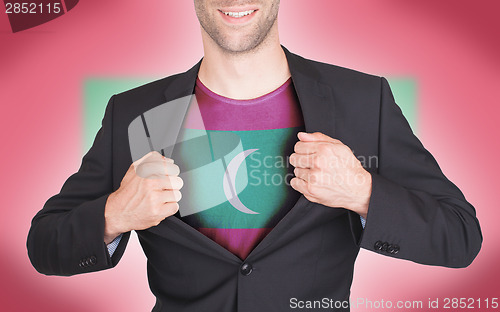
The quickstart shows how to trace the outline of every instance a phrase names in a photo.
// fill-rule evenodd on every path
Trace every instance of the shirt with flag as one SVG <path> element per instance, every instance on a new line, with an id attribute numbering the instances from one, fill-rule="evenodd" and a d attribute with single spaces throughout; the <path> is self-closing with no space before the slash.
<path id="1" fill-rule="evenodd" d="M 198 78 L 196 82 L 195 91 L 196 104 L 190 106 L 178 138 L 179 145 L 175 149 L 172 157 L 180 169 L 184 184 L 181 191 L 183 196 L 179 202 L 181 219 L 240 258 L 245 259 L 252 250 L 273 228 L 293 206 L 301 194 L 292 189 L 289 183 L 293 175 L 293 168 L 289 163 L 289 157 L 297 140 L 297 133 L 304 130 L 304 123 L 299 103 L 291 78 L 274 91 L 254 99 L 238 100 L 223 97 L 209 90 Z"/>

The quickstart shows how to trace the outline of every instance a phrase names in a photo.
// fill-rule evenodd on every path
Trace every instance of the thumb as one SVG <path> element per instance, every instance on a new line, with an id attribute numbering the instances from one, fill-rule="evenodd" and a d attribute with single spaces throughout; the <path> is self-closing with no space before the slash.
<path id="1" fill-rule="evenodd" d="M 148 162 L 152 162 L 160 160 L 166 160 L 164 161 L 173 163 L 173 160 L 166 158 L 156 151 L 151 151 L 132 163 L 129 167 L 124 177 L 124 180 L 128 180 L 137 173 L 137 168 L 142 164 Z"/>
<path id="2" fill-rule="evenodd" d="M 151 151 L 139 159 L 133 162 L 133 165 L 137 167 L 143 163 L 150 162 L 165 161 L 171 163 L 175 162 L 172 160 L 174 159 L 167 158 L 163 156 L 159 153 L 156 151 Z"/>
<path id="3" fill-rule="evenodd" d="M 144 155 L 139 159 L 133 162 L 132 166 L 138 166 L 149 158 L 151 157 L 155 157 L 157 153 L 161 158 L 161 156 L 158 152 L 154 151 L 152 151 Z"/>
<path id="4" fill-rule="evenodd" d="M 320 132 L 309 133 L 303 132 L 299 132 L 298 135 L 299 140 L 313 142 L 311 141 L 322 142 L 341 143 L 340 141 L 324 134 Z"/>
<path id="5" fill-rule="evenodd" d="M 141 163 L 146 162 L 148 158 L 153 157 L 157 157 L 156 154 L 157 154 L 161 157 L 163 157 L 159 153 L 155 151 L 152 151 L 144 155 L 139 159 L 135 160 L 129 167 L 127 171 L 122 179 L 121 184 L 128 184 L 133 178 L 136 174 L 137 168 Z"/>

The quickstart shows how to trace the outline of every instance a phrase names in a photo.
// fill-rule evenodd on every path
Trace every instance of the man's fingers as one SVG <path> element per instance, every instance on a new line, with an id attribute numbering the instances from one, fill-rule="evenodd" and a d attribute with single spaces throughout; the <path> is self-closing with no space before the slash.
<path id="1" fill-rule="evenodd" d="M 168 176 L 164 179 L 161 179 L 161 189 L 159 190 L 179 190 L 181 189 L 183 185 L 183 181 L 180 177 L 176 176 Z"/>
<path id="2" fill-rule="evenodd" d="M 303 154 L 292 153 L 289 158 L 290 164 L 297 168 L 311 168 L 315 167 L 316 157 L 314 154 L 305 155 Z"/>
<path id="3" fill-rule="evenodd" d="M 156 155 L 162 155 L 155 151 L 151 151 L 143 156 L 139 159 L 133 162 L 134 167 L 135 166 L 138 166 L 147 159 L 151 157 L 156 157 Z"/>
<path id="4" fill-rule="evenodd" d="M 303 194 L 305 198 L 312 202 L 318 202 L 318 199 L 309 192 L 308 183 L 300 178 L 295 177 L 291 179 L 290 183 L 291 187 L 295 189 L 297 191 Z"/>
<path id="5" fill-rule="evenodd" d="M 166 163 L 163 167 L 165 170 L 165 174 L 169 176 L 178 176 L 180 172 L 180 169 L 176 164 L 172 163 Z"/>
<path id="6" fill-rule="evenodd" d="M 168 158 L 155 151 L 151 152 L 150 152 L 148 157 L 147 157 L 142 160 L 141 164 L 153 162 L 173 163 L 174 163 L 173 159 Z"/>
<path id="7" fill-rule="evenodd" d="M 159 162 L 174 163 L 174 159 L 167 158 L 156 151 L 151 151 L 139 159 L 132 163 L 136 167 L 144 163 L 149 162 Z"/>
<path id="8" fill-rule="evenodd" d="M 336 140 L 336 142 L 314 141 L 298 141 L 294 146 L 294 152 L 300 154 L 310 154 L 319 153 L 323 150 L 327 148 L 338 148 L 341 144 L 343 147 L 343 145 L 340 141 Z"/>
<path id="9" fill-rule="evenodd" d="M 311 154 L 316 153 L 317 150 L 315 142 L 298 141 L 294 146 L 294 152 L 300 154 Z"/>
<path id="10" fill-rule="evenodd" d="M 290 180 L 290 184 L 292 188 L 300 192 L 301 193 L 307 192 L 307 184 L 303 179 L 296 177 L 295 177 Z"/>
<path id="11" fill-rule="evenodd" d="M 296 168 L 294 170 L 294 175 L 302 180 L 303 180 L 311 185 L 321 185 L 322 182 L 325 182 L 325 176 L 321 174 L 321 172 L 317 170 L 314 169 Z"/>
<path id="12" fill-rule="evenodd" d="M 166 209 L 166 213 L 167 217 L 175 214 L 179 209 L 179 204 L 176 202 L 167 202 L 162 206 Z"/>
<path id="13" fill-rule="evenodd" d="M 178 202 L 182 197 L 181 192 L 178 190 L 168 190 L 170 191 L 165 191 L 161 192 L 160 198 L 162 203 L 174 202 Z"/>
<path id="14" fill-rule="evenodd" d="M 302 180 L 307 181 L 309 180 L 309 175 L 310 169 L 308 169 L 296 167 L 293 172 L 294 172 L 294 175 Z"/>
<path id="15" fill-rule="evenodd" d="M 162 192 L 163 191 L 180 190 L 183 186 L 183 179 L 178 176 L 164 176 L 162 177 L 147 179 L 143 182 L 146 182 L 146 188 L 153 190 Z"/>
<path id="16" fill-rule="evenodd" d="M 308 186 L 308 182 L 300 178 L 296 177 L 295 177 L 290 180 L 290 184 L 292 188 L 306 196 L 308 199 L 314 197 L 310 194 Z"/>
<path id="17" fill-rule="evenodd" d="M 140 165 L 136 167 L 136 174 L 143 178 L 160 178 L 166 176 L 175 176 L 179 175 L 180 171 L 179 167 L 173 163 L 167 162 L 144 162 L 140 164 Z"/>
<path id="18" fill-rule="evenodd" d="M 342 143 L 339 139 L 335 139 L 320 132 L 309 133 L 303 132 L 299 132 L 298 135 L 299 140 L 307 142 L 313 142 L 311 141 L 321 142 Z"/>

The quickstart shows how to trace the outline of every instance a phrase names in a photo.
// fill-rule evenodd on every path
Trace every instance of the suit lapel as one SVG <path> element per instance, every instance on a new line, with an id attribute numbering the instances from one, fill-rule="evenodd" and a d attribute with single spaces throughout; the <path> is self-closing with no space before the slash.
<path id="1" fill-rule="evenodd" d="M 283 46 L 287 58 L 292 77 L 292 79 L 299 101 L 303 115 L 306 132 L 322 132 L 334 137 L 335 121 L 334 123 L 335 104 L 331 88 L 327 85 L 321 82 L 321 76 L 312 65 L 310 61 L 291 53 Z"/>
<path id="2" fill-rule="evenodd" d="M 286 55 L 294 86 L 298 97 L 304 120 L 306 132 L 321 132 L 334 137 L 334 115 L 335 111 L 333 93 L 328 85 L 321 83 L 321 76 L 308 61 L 297 55 L 290 53 L 286 48 L 282 46 Z M 302 195 L 291 210 L 283 217 L 273 229 L 253 250 L 249 255 L 247 259 L 256 255 L 268 247 L 294 225 L 296 220 L 308 212 L 307 208 L 311 203 Z M 170 226 L 187 231 L 186 235 L 193 240 L 185 240 L 185 244 L 201 244 L 231 261 L 241 261 L 238 257 L 179 219 L 179 213 L 164 220 Z M 193 94 L 197 75 L 201 64 L 201 60 L 187 72 L 179 75 L 167 88 L 164 93 L 167 102 Z M 185 113 L 178 117 L 184 119 L 189 105 L 189 101 L 180 102 L 184 109 L 180 110 Z M 169 130 L 176 131 L 178 136 L 181 127 Z M 161 232 L 161 225 L 154 230 Z"/>
<path id="3" fill-rule="evenodd" d="M 168 131 L 172 131 L 175 132 L 175 141 L 170 144 L 174 149 L 175 143 L 179 142 L 179 136 L 182 125 L 184 123 L 194 90 L 196 80 L 201 63 L 201 59 L 198 63 L 185 73 L 178 76 L 167 88 L 164 93 L 165 97 L 167 103 L 173 102 L 180 107 L 177 109 L 175 120 L 177 121 L 175 125 L 169 125 Z M 171 157 L 171 151 L 169 155 L 164 155 L 167 157 Z"/>
<path id="4" fill-rule="evenodd" d="M 164 93 L 166 102 L 172 101 L 179 98 L 193 94 L 197 76 L 202 60 L 201 60 L 185 73 L 178 74 L 165 90 Z"/>
<path id="5" fill-rule="evenodd" d="M 305 128 L 306 132 L 314 132 L 319 131 L 334 137 L 334 102 L 331 90 L 328 86 L 321 83 L 319 73 L 315 72 L 307 60 L 289 52 L 283 45 L 282 47 L 286 55 L 294 87 L 298 97 L 304 120 Z M 274 242 L 285 234 L 297 221 L 302 219 L 309 210 L 311 203 L 302 194 L 297 202 L 292 208 L 278 223 L 268 235 L 252 250 L 247 259 L 260 253 Z"/>

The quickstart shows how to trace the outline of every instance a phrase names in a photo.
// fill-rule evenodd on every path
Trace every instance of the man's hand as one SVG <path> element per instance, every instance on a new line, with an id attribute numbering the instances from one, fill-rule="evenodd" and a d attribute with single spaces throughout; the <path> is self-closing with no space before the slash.
<path id="1" fill-rule="evenodd" d="M 104 240 L 107 245 L 120 234 L 133 230 L 142 230 L 158 225 L 161 221 L 177 212 L 179 208 L 178 202 L 181 198 L 180 188 L 184 185 L 182 179 L 178 177 L 179 171 L 179 167 L 174 164 L 173 160 L 162 156 L 157 152 L 151 152 L 132 164 L 122 180 L 119 189 L 112 193 L 108 198 L 105 208 L 105 225 Z"/>
<path id="2" fill-rule="evenodd" d="M 298 136 L 299 140 L 295 145 L 294 152 L 290 157 L 290 164 L 295 167 L 294 171 L 295 177 L 290 182 L 292 187 L 304 195 L 308 200 L 331 207 L 342 207 L 354 211 L 366 219 L 372 186 L 371 174 L 365 170 L 350 149 L 340 141 L 318 132 L 310 133 L 299 132 Z"/>

